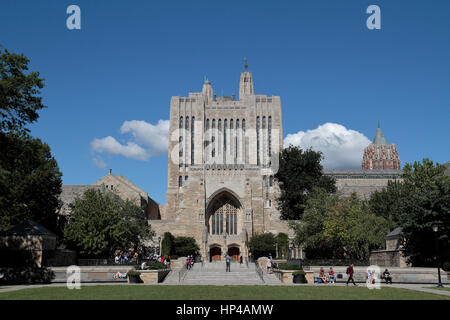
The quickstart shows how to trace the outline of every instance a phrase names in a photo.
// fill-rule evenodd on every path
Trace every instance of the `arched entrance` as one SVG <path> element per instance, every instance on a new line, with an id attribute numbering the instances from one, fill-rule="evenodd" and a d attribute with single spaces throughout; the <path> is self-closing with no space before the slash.
<path id="1" fill-rule="evenodd" d="M 239 247 L 233 246 L 232 246 L 228 248 L 228 254 L 231 258 L 231 261 L 239 261 L 240 255 L 240 251 Z"/>
<path id="2" fill-rule="evenodd" d="M 207 206 L 206 224 L 210 235 L 238 235 L 239 219 L 241 219 L 240 214 L 242 207 L 236 195 L 227 189 L 222 189 L 211 196 Z"/>
<path id="3" fill-rule="evenodd" d="M 221 248 L 218 246 L 212 246 L 210 249 L 210 255 L 209 253 L 210 258 L 210 262 L 216 261 L 220 261 L 221 260 L 222 252 Z"/>

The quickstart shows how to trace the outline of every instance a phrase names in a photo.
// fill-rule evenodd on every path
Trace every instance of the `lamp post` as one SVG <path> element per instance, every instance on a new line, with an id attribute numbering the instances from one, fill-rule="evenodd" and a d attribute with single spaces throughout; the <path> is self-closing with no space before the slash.
<path id="1" fill-rule="evenodd" d="M 438 230 L 438 226 L 433 224 L 432 229 L 434 233 L 435 242 L 436 252 L 437 263 L 438 273 L 438 287 L 443 287 L 441 280 L 440 267 L 439 247 L 437 235 Z"/>

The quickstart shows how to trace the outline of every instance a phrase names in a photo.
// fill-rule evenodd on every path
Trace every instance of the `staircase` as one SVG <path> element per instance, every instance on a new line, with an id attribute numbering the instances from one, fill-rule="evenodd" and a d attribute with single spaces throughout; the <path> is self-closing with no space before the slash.
<path id="1" fill-rule="evenodd" d="M 188 271 L 184 279 L 180 284 L 187 285 L 281 285 L 281 282 L 272 274 L 263 274 L 263 282 L 255 269 L 255 264 L 251 263 L 247 267 L 244 263 L 242 266 L 236 262 L 231 262 L 231 272 L 225 272 L 226 268 L 226 265 L 224 261 L 215 261 L 217 262 L 205 263 L 203 267 L 201 263 L 196 263 L 192 269 L 193 270 Z M 167 279 L 174 281 L 173 277 L 172 279 Z"/>

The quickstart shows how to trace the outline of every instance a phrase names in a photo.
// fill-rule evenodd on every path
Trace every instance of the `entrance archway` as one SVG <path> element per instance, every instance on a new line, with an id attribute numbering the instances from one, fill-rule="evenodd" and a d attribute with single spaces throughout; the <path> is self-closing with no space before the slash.
<path id="1" fill-rule="evenodd" d="M 240 254 L 240 250 L 239 247 L 229 247 L 228 250 L 228 254 L 231 258 L 231 261 L 239 261 Z"/>
<path id="2" fill-rule="evenodd" d="M 237 235 L 239 230 L 242 208 L 240 202 L 234 193 L 227 189 L 221 189 L 212 195 L 208 201 L 207 209 L 207 213 L 205 217 L 205 224 L 207 225 L 210 235 Z"/>
<path id="3" fill-rule="evenodd" d="M 220 261 L 221 260 L 222 252 L 221 248 L 217 246 L 214 246 L 210 248 L 210 262 L 216 261 Z"/>

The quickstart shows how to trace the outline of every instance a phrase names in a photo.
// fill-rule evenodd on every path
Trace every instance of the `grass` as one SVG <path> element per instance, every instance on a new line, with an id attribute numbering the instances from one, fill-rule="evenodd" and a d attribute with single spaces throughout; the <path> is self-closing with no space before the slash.
<path id="1" fill-rule="evenodd" d="M 0 300 L 6 299 L 13 300 L 117 300 L 221 300 L 349 300 L 431 300 L 450 299 L 449 297 L 428 293 L 396 288 L 383 288 L 379 290 L 370 290 L 364 287 L 316 287 L 258 286 L 162 286 L 140 285 L 112 285 L 84 286 L 79 290 L 70 290 L 65 287 L 50 287 L 32 288 L 9 292 L 0 292 Z"/>

